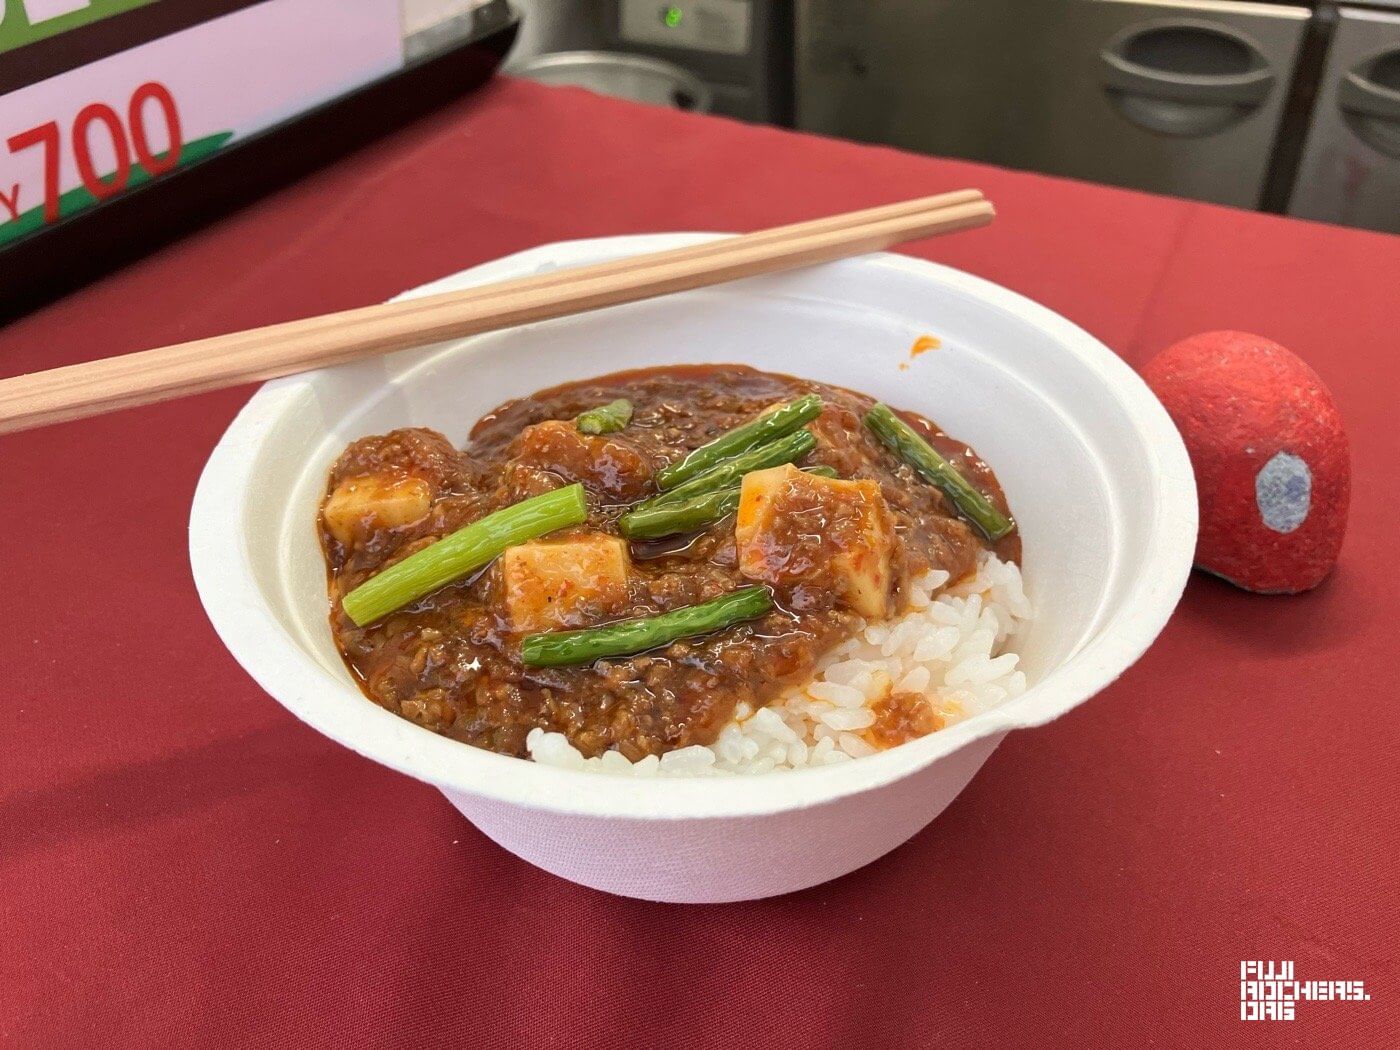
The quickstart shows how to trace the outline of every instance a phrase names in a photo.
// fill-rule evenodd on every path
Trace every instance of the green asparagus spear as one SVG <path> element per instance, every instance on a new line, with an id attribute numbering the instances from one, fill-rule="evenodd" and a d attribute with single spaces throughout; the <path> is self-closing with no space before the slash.
<path id="1" fill-rule="evenodd" d="M 661 491 L 673 489 L 682 483 L 707 471 L 722 462 L 794 432 L 821 413 L 824 404 L 818 394 L 809 394 L 770 410 L 751 422 L 726 433 L 659 471 L 655 477 Z"/>
<path id="2" fill-rule="evenodd" d="M 633 509 L 650 509 L 657 506 L 679 503 L 699 495 L 732 487 L 740 482 L 744 475 L 753 471 L 792 462 L 807 454 L 817 445 L 816 438 L 805 428 L 725 461 L 676 487 L 639 504 Z"/>
<path id="3" fill-rule="evenodd" d="M 587 518 L 587 507 L 582 484 L 574 484 L 510 505 L 454 532 L 385 569 L 345 595 L 342 604 L 347 616 L 362 627 L 491 562 L 507 548 L 565 527 L 580 524 Z"/>
<path id="4" fill-rule="evenodd" d="M 695 530 L 716 521 L 737 509 L 740 499 L 740 486 L 699 495 L 676 503 L 664 503 L 651 507 L 639 507 L 623 515 L 617 522 L 624 537 L 634 540 L 652 539 Z M 817 465 L 803 468 L 805 472 L 820 476 L 834 478 L 839 474 L 829 466 Z"/>
<path id="5" fill-rule="evenodd" d="M 628 399 L 618 399 L 608 404 L 586 411 L 579 415 L 575 421 L 577 429 L 582 433 L 596 435 L 616 432 L 624 429 L 630 421 L 633 413 L 633 406 Z"/>
<path id="6" fill-rule="evenodd" d="M 884 404 L 878 403 L 865 416 L 864 423 L 884 445 L 912 467 L 924 479 L 939 488 L 960 513 L 970 521 L 987 539 L 995 541 L 1012 531 L 1014 523 L 1000 512 L 985 495 L 974 487 L 921 436 Z"/>
<path id="7" fill-rule="evenodd" d="M 773 608 L 773 601 L 767 589 L 761 586 L 748 586 L 703 603 L 654 616 L 620 621 L 588 629 L 534 634 L 523 638 L 521 653 L 523 662 L 528 666 L 549 667 L 590 663 L 600 658 L 631 655 L 668 644 L 679 639 L 713 632 L 740 622 L 761 617 Z"/>

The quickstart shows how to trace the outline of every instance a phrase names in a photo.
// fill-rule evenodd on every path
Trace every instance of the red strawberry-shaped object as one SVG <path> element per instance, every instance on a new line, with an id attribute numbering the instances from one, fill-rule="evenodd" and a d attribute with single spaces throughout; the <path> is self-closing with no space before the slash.
<path id="1" fill-rule="evenodd" d="M 1143 375 L 1179 428 L 1195 470 L 1201 514 L 1195 565 L 1246 589 L 1263 593 L 1297 593 L 1321 583 L 1337 561 L 1346 526 L 1351 487 L 1349 440 L 1330 392 L 1313 369 L 1283 346 L 1260 336 L 1234 331 L 1215 331 L 1192 336 L 1165 349 L 1146 366 Z"/>

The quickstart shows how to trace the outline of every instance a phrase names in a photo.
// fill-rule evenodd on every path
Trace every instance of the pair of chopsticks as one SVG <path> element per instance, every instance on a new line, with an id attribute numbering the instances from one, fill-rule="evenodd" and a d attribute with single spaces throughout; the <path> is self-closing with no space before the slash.
<path id="1" fill-rule="evenodd" d="M 962 190 L 775 228 L 687 247 L 501 282 L 487 286 L 333 313 L 0 380 L 0 434 L 295 373 L 413 347 L 885 249 L 898 243 L 985 225 L 995 216 L 993 206 L 976 190 Z"/>

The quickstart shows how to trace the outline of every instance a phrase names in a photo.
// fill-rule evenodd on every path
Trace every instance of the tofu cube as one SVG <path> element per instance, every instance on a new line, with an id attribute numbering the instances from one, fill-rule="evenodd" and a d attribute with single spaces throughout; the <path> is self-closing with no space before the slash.
<path id="1" fill-rule="evenodd" d="M 826 589 L 854 611 L 870 619 L 888 616 L 893 587 L 893 557 L 896 538 L 892 517 L 877 481 L 824 478 L 786 465 L 747 474 L 743 479 L 735 529 L 739 567 L 743 576 L 785 589 L 800 585 Z"/>
<path id="2" fill-rule="evenodd" d="M 528 633 L 588 625 L 625 609 L 629 603 L 628 578 L 630 563 L 625 540 L 601 533 L 591 532 L 559 540 L 535 541 L 507 549 L 500 558 L 500 570 L 506 609 L 513 631 Z"/>
<path id="3" fill-rule="evenodd" d="M 396 474 L 370 474 L 348 478 L 341 482 L 326 500 L 323 509 L 323 519 L 327 528 L 338 541 L 346 546 L 378 529 L 394 528 L 413 523 L 428 514 L 432 501 L 432 489 L 426 481 L 416 476 Z"/>

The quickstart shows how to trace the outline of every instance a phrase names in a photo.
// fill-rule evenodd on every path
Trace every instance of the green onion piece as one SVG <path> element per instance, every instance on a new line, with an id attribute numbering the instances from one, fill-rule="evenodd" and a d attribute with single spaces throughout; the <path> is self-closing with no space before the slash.
<path id="1" fill-rule="evenodd" d="M 819 394 L 809 394 L 768 411 L 752 422 L 727 432 L 658 472 L 656 476 L 658 487 L 663 491 L 669 490 L 729 459 L 794 432 L 819 415 L 824 407 Z"/>
<path id="2" fill-rule="evenodd" d="M 344 596 L 342 604 L 345 612 L 358 626 L 364 626 L 491 562 L 508 548 L 562 528 L 583 523 L 588 513 L 582 484 L 573 484 L 523 501 L 497 511 L 442 538 L 385 569 Z"/>
<path id="3" fill-rule="evenodd" d="M 523 638 L 521 650 L 522 660 L 527 666 L 552 667 L 590 663 L 601 658 L 632 655 L 669 644 L 679 639 L 714 632 L 738 623 L 763 616 L 773 608 L 773 600 L 767 589 L 761 586 L 749 586 L 700 604 L 653 616 L 619 621 L 589 629 L 533 634 Z"/>
<path id="4" fill-rule="evenodd" d="M 631 540 L 653 539 L 675 534 L 694 531 L 722 518 L 737 509 L 740 501 L 740 486 L 729 488 L 699 495 L 679 502 L 658 504 L 650 507 L 641 506 L 622 515 L 618 523 L 623 536 Z M 803 468 L 807 473 L 830 478 L 838 477 L 836 470 L 824 465 Z"/>
<path id="5" fill-rule="evenodd" d="M 582 433 L 596 435 L 616 432 L 624 429 L 630 421 L 633 413 L 633 406 L 628 399 L 618 399 L 608 404 L 586 411 L 578 416 L 575 421 L 577 429 Z"/>
<path id="6" fill-rule="evenodd" d="M 661 493 L 637 505 L 633 509 L 650 509 L 657 506 L 682 502 L 695 496 L 732 487 L 740 483 L 744 475 L 751 472 L 793 462 L 810 452 L 817 444 L 816 438 L 805 428 L 724 462 L 669 491 Z"/>
<path id="7" fill-rule="evenodd" d="M 864 423 L 882 443 L 916 471 L 923 478 L 940 489 L 958 511 L 972 523 L 988 540 L 995 541 L 1009 533 L 1015 526 L 1014 522 L 1002 514 L 985 495 L 974 487 L 920 435 L 886 405 L 878 403 L 865 415 Z"/>

